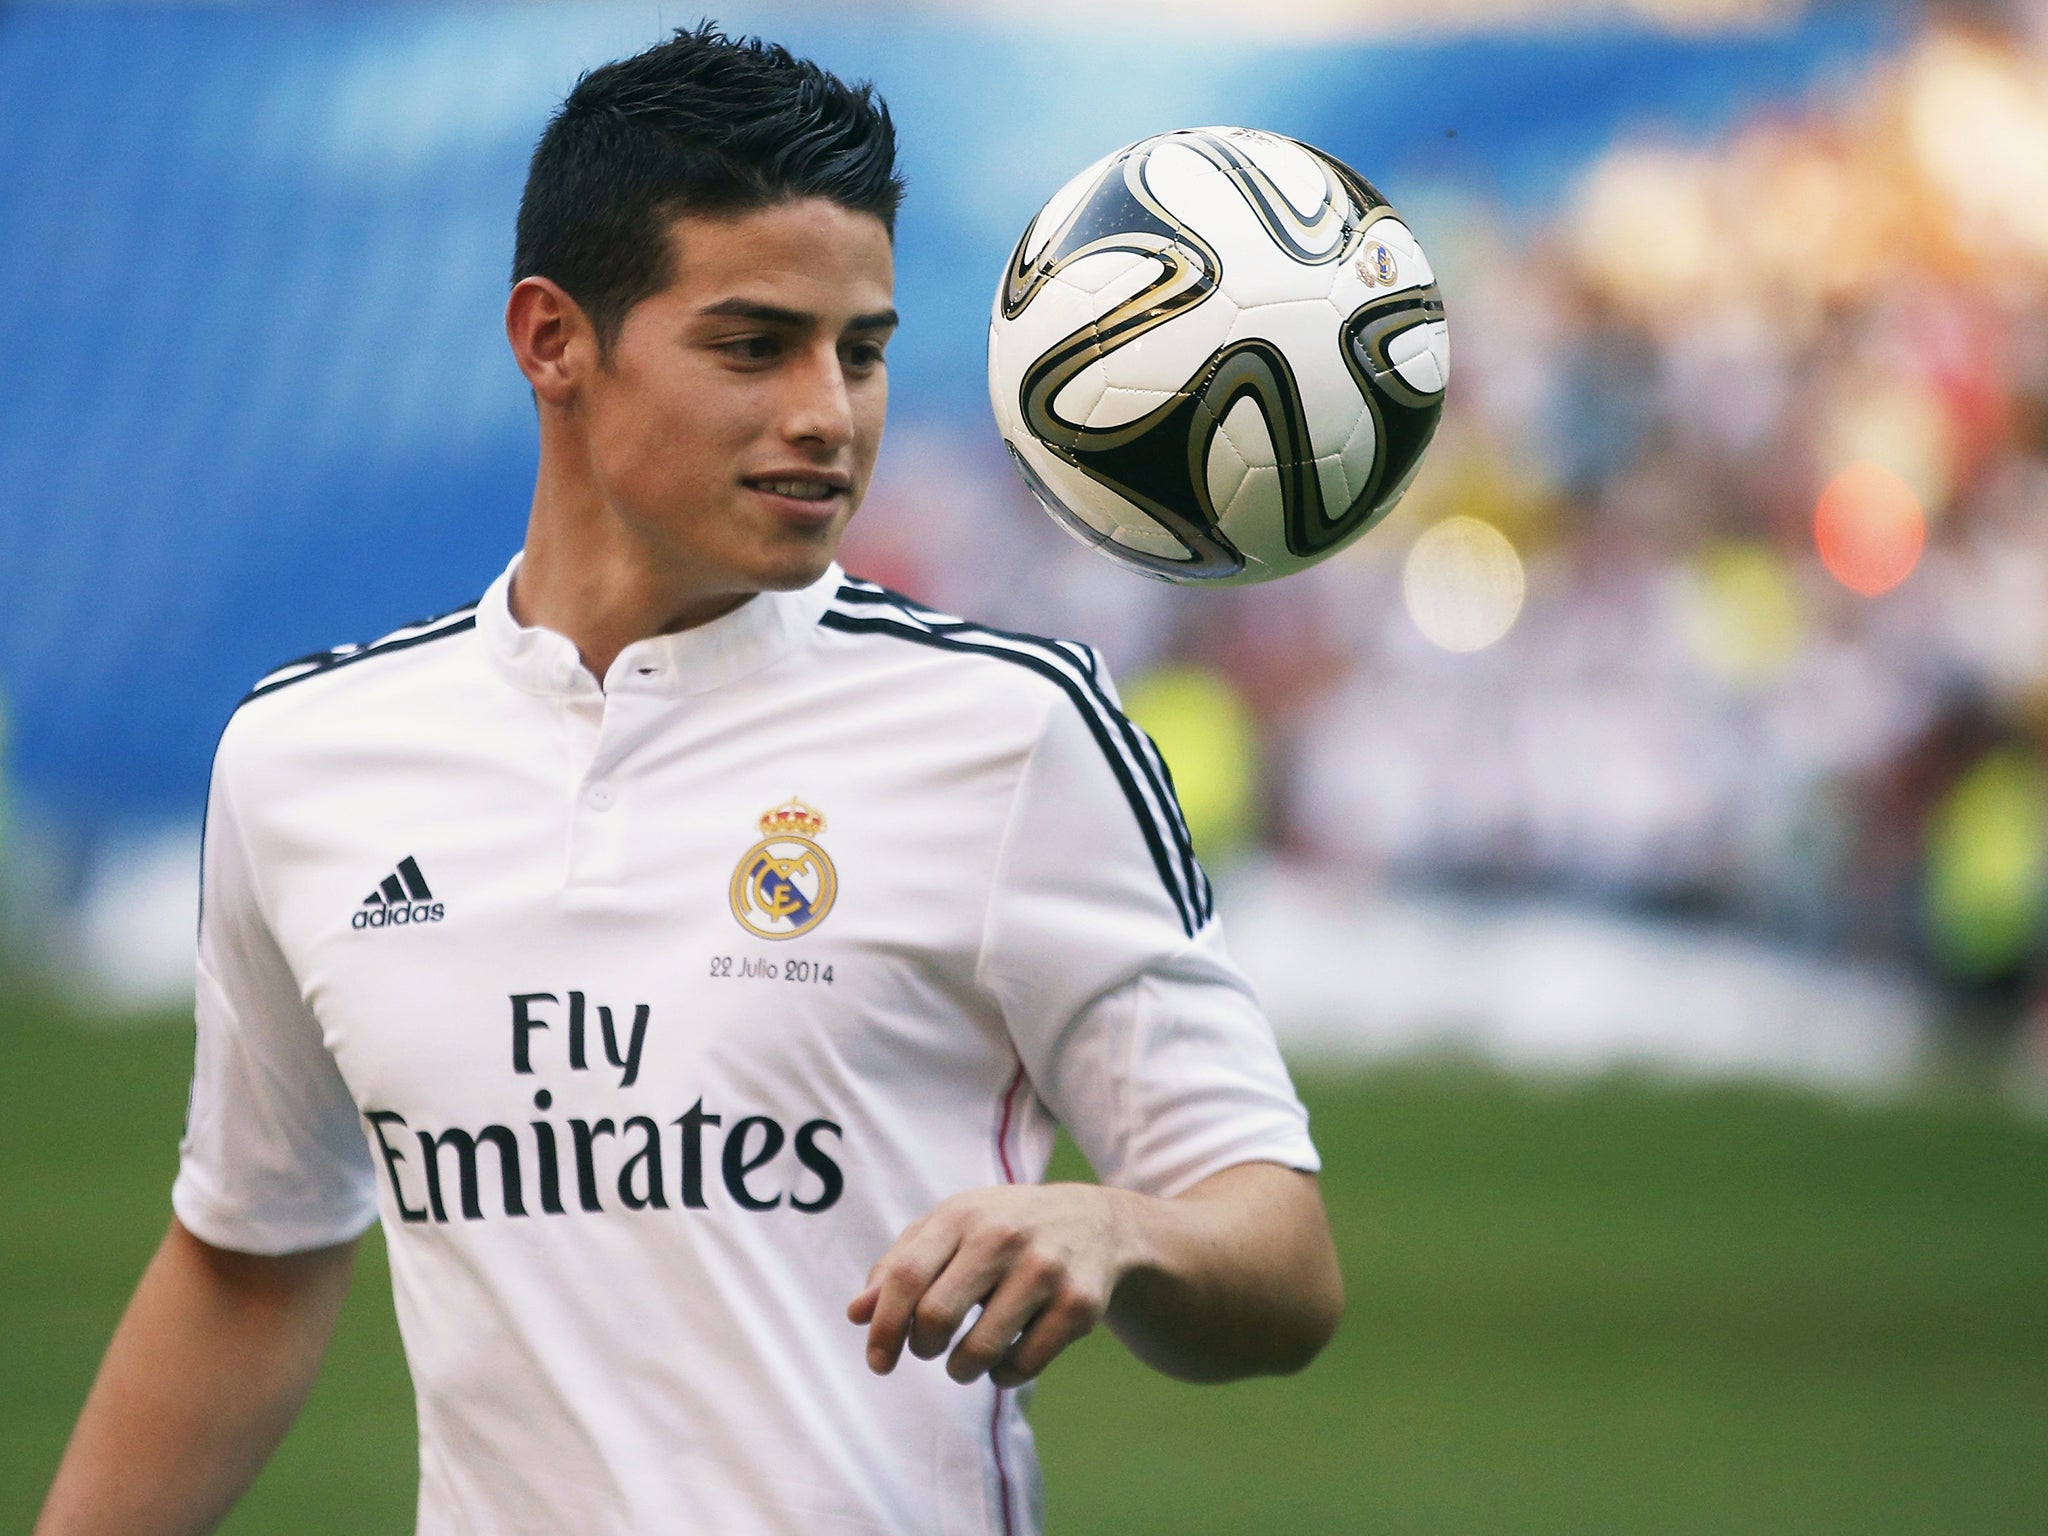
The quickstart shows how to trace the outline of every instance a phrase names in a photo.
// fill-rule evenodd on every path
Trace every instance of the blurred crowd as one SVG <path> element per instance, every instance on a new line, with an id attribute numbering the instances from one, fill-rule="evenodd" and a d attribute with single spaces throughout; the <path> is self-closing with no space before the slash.
<path id="1" fill-rule="evenodd" d="M 2040 40 L 1935 25 L 1879 64 L 1706 144 L 1617 144 L 1555 205 L 1518 208 L 1424 187 L 1390 189 L 1436 261 L 1450 317 L 1454 371 L 1445 419 L 1421 476 L 1388 521 L 1323 568 L 1274 585 L 1194 594 L 1143 581 L 1066 545 L 1014 482 L 998 447 L 903 423 L 847 559 L 866 574 L 989 621 L 1076 634 L 1106 648 L 1134 712 L 1163 742 L 1211 862 L 1270 853 L 1388 882 L 1547 892 L 1700 915 L 1834 951 L 1906 958 L 1948 984 L 1960 1011 L 2004 1026 L 2036 1008 L 2048 936 L 2048 75 Z M 1470 595 L 1496 618 L 1449 633 L 1429 619 L 1432 589 L 1485 575 L 1486 561 L 1426 567 L 1424 533 L 1455 517 L 1503 536 L 1517 578 Z"/>

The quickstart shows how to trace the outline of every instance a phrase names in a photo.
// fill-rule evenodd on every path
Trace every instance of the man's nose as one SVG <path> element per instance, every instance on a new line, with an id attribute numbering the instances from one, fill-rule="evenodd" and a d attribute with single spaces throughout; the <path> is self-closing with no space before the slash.
<path id="1" fill-rule="evenodd" d="M 791 441 L 815 443 L 833 450 L 849 444 L 853 435 L 853 415 L 844 364 L 835 347 L 815 350 L 806 357 L 804 366 L 790 372 L 791 393 L 786 403 L 786 434 Z"/>

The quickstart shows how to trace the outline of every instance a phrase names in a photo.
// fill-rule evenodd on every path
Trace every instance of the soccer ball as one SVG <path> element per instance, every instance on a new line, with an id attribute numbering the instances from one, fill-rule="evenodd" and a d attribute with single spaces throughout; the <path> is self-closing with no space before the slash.
<path id="1" fill-rule="evenodd" d="M 1440 415 L 1449 362 L 1443 304 L 1429 262 L 1412 233 L 1372 185 L 1333 157 L 1276 133 L 1217 126 L 1152 136 L 1107 156 L 1063 186 L 1026 228 L 996 292 L 989 337 L 989 382 L 996 420 L 1018 470 L 1050 515 L 1084 543 L 1147 575 L 1183 583 L 1242 584 L 1283 576 L 1327 557 L 1366 531 L 1390 509 L 1414 475 Z"/>

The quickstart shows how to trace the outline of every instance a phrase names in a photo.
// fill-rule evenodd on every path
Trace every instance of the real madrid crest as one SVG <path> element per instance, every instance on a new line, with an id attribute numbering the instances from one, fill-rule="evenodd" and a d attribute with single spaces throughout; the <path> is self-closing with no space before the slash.
<path id="1" fill-rule="evenodd" d="M 1375 239 L 1366 242 L 1353 262 L 1353 268 L 1360 280 L 1368 286 L 1393 286 L 1399 277 L 1398 265 L 1392 252 L 1384 243 Z"/>
<path id="2" fill-rule="evenodd" d="M 831 860 L 814 839 L 826 829 L 825 817 L 794 797 L 762 815 L 757 824 L 764 837 L 741 858 L 731 879 L 730 898 L 734 916 L 749 932 L 767 939 L 787 939 L 809 932 L 828 915 L 836 896 L 837 876 Z"/>

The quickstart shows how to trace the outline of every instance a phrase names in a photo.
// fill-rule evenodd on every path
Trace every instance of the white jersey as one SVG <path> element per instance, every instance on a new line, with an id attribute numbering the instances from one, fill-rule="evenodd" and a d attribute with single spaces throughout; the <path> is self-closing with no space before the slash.
<path id="1" fill-rule="evenodd" d="M 206 831 L 195 1084 L 173 1205 L 197 1236 L 226 1248 L 271 1254 L 348 1240 L 381 1215 L 419 1412 L 421 1533 L 1020 1536 L 1039 1527 L 1036 1461 L 1017 1393 L 953 1383 L 933 1361 L 874 1376 L 844 1308 L 903 1226 L 953 1192 L 1042 1176 L 1058 1121 L 1108 1182 L 1162 1196 L 1245 1160 L 1317 1167 L 1301 1110 L 1258 1007 L 1228 960 L 1159 757 L 1119 713 L 1099 660 L 1084 646 L 995 633 L 918 607 L 834 569 L 807 590 L 759 596 L 713 624 L 629 645 L 599 688 L 565 637 L 512 620 L 506 572 L 474 609 L 273 673 L 234 715 L 216 755 Z"/>

